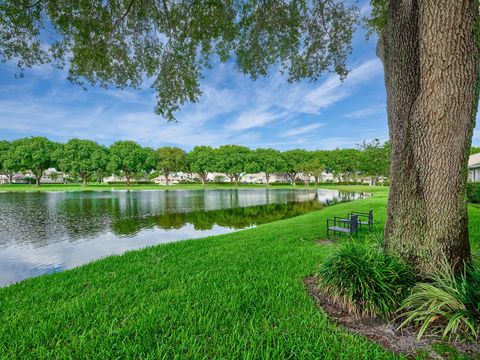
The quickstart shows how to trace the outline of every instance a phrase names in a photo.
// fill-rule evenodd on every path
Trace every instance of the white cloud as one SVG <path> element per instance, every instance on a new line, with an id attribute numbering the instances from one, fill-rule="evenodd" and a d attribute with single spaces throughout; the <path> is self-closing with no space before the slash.
<path id="1" fill-rule="evenodd" d="M 349 118 L 362 118 L 382 113 L 385 113 L 386 109 L 385 110 L 385 105 L 376 105 L 378 106 L 373 106 L 364 108 L 345 114 L 344 117 Z"/>
<path id="2" fill-rule="evenodd" d="M 120 139 L 131 139 L 152 147 L 157 147 L 167 143 L 187 148 L 200 144 L 216 146 L 228 143 L 282 147 L 299 146 L 300 137 L 288 142 L 288 137 L 303 135 L 306 145 L 310 141 L 308 133 L 323 125 L 316 123 L 307 126 L 302 118 L 304 114 L 320 115 L 320 111 L 331 106 L 353 94 L 360 86 L 382 72 L 381 64 L 377 59 L 367 61 L 354 68 L 343 83 L 334 75 L 316 83 L 302 82 L 295 84 L 288 84 L 283 76 L 274 72 L 270 77 L 253 82 L 247 77 L 235 72 L 230 64 L 220 64 L 208 73 L 201 86 L 203 94 L 197 103 L 185 105 L 176 115 L 178 122 L 169 124 L 162 118 L 154 114 L 155 95 L 151 88 L 139 91 L 110 89 L 106 91 L 96 87 L 84 92 L 80 87 L 72 86 L 58 73 L 41 72 L 32 74 L 28 72 L 25 78 L 0 89 L 0 130 L 24 136 L 39 134 L 65 140 L 72 137 L 92 138 L 107 144 Z M 272 129 L 279 126 L 284 130 L 280 134 Z M 275 138 L 275 134 L 286 141 Z M 265 131 L 272 132 L 267 137 Z"/>
<path id="3" fill-rule="evenodd" d="M 310 132 L 314 130 L 324 126 L 324 124 L 312 124 L 300 127 L 294 128 L 285 132 L 281 133 L 280 136 L 285 137 L 295 136 Z"/>
<path id="4" fill-rule="evenodd" d="M 343 82 L 336 76 L 330 76 L 327 80 L 317 87 L 311 90 L 305 97 L 303 105 L 303 112 L 318 113 L 320 109 L 329 107 L 351 95 L 354 89 L 371 79 L 371 78 L 380 74 L 384 70 L 380 61 L 376 58 L 365 62 L 352 70 L 351 71 Z"/>
<path id="5" fill-rule="evenodd" d="M 269 111 L 252 111 L 250 112 L 244 112 L 239 115 L 228 127 L 230 130 L 237 131 L 249 129 L 263 126 L 282 118 L 287 114 L 283 113 L 276 113 Z"/>

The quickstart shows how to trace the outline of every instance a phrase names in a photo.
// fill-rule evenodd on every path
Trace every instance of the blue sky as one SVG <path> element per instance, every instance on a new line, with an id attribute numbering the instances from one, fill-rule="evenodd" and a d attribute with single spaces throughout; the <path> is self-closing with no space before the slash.
<path id="1" fill-rule="evenodd" d="M 185 105 L 176 115 L 178 123 L 168 123 L 154 113 L 155 93 L 149 87 L 140 91 L 111 89 L 107 90 L 96 87 L 85 90 L 68 82 L 64 73 L 49 66 L 38 67 L 28 71 L 23 79 L 15 79 L 16 68 L 10 63 L 0 65 L 0 138 L 9 140 L 21 137 L 39 135 L 62 142 L 74 137 L 93 139 L 106 145 L 118 140 L 134 140 L 145 146 L 158 147 L 166 145 L 173 145 L 189 150 L 196 145 L 206 145 L 239 144 L 251 147 L 271 147 L 283 150 L 296 148 L 317 149 L 330 149 L 338 147 L 353 147 L 365 140 L 376 138 L 387 141 L 388 133 L 382 64 L 375 54 L 376 38 L 366 40 L 363 32 L 357 31 L 353 44 L 353 51 L 349 59 L 350 74 L 343 83 L 334 75 L 328 74 L 314 83 L 306 82 L 290 84 L 278 73 L 272 73 L 270 77 L 255 81 L 235 71 L 231 63 L 216 65 L 205 73 L 201 83 L 203 95 L 198 103 Z M 474 143 L 480 144 L 480 132 L 475 132 Z"/>

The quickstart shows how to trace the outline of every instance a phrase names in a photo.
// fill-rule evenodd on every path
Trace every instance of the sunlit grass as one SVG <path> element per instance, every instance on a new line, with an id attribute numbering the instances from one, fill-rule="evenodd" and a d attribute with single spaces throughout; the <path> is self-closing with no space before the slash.
<path id="1" fill-rule="evenodd" d="M 325 237 L 325 218 L 337 215 L 345 215 L 351 210 L 364 211 L 373 208 L 378 221 L 377 229 L 382 230 L 387 197 L 385 189 L 373 197 L 329 207 L 323 210 L 226 235 L 153 247 L 107 258 L 72 270 L 27 280 L 0 290 L 0 358 L 96 358 L 100 359 L 129 358 L 170 359 L 174 358 L 265 359 L 297 358 L 304 359 L 388 359 L 398 357 L 366 339 L 352 334 L 328 320 L 308 295 L 302 279 L 314 273 L 318 266 L 336 245 L 319 246 L 315 241 Z M 471 216 L 480 219 L 480 209 L 471 208 Z"/>

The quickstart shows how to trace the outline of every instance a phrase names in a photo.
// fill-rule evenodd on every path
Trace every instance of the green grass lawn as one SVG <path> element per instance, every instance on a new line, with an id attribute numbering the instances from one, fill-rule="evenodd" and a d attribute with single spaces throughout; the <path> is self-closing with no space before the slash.
<path id="1" fill-rule="evenodd" d="M 385 215 L 387 193 L 385 188 L 370 198 L 336 205 L 301 216 L 225 235 L 158 246 L 107 258 L 72 270 L 27 280 L 0 290 L 0 358 L 66 358 L 105 359 L 128 358 L 165 359 L 179 358 L 260 359 L 298 358 L 303 359 L 389 359 L 398 357 L 364 338 L 352 334 L 329 321 L 308 295 L 303 282 L 304 277 L 314 273 L 318 265 L 335 245 L 319 246 L 315 241 L 325 237 L 325 218 L 337 215 L 345 215 L 351 210 L 374 210 L 381 232 Z M 480 207 L 470 207 L 472 243 L 479 244 Z"/>
<path id="2" fill-rule="evenodd" d="M 253 184 L 234 186 L 236 185 L 228 183 L 220 184 L 207 184 L 204 186 L 198 183 L 190 184 L 176 184 L 167 186 L 155 184 L 144 184 L 127 186 L 123 184 L 100 184 L 92 183 L 87 186 L 83 186 L 80 184 L 44 184 L 39 186 L 23 184 L 0 185 L 0 191 L 17 192 L 57 191 L 86 191 L 129 190 L 169 190 L 190 189 L 194 190 L 201 189 L 224 189 L 247 188 L 267 188 L 266 184 Z M 350 189 L 357 188 L 357 190 L 350 191 L 367 191 L 372 192 L 383 191 L 387 188 L 379 187 L 361 186 L 349 186 Z M 298 184 L 294 187 L 288 184 L 271 184 L 268 188 L 279 189 L 285 189 L 289 188 L 304 189 L 304 184 Z M 310 189 L 315 189 L 314 184 L 310 184 Z M 320 186 L 330 188 L 333 186 L 327 185 Z"/>

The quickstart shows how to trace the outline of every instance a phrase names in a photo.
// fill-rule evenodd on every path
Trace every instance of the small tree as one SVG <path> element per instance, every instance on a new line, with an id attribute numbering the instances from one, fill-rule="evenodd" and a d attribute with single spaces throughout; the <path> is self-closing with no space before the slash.
<path id="1" fill-rule="evenodd" d="M 374 139 L 371 143 L 365 142 L 360 145 L 361 153 L 361 159 L 359 167 L 362 173 L 366 175 L 371 177 L 374 185 L 379 177 L 386 177 L 389 175 L 390 165 L 390 149 L 389 142 L 384 143 L 386 144 L 381 144 L 378 139 Z"/>
<path id="2" fill-rule="evenodd" d="M 192 151 L 187 154 L 187 161 L 189 165 L 192 172 L 197 173 L 203 186 L 205 183 L 208 173 L 213 171 L 215 167 L 215 151 L 212 147 L 208 146 L 195 146 Z"/>
<path id="3" fill-rule="evenodd" d="M 55 183 L 56 181 L 59 177 L 59 176 L 58 172 L 54 171 L 52 171 L 49 175 L 50 179 Z"/>
<path id="4" fill-rule="evenodd" d="M 110 153 L 109 162 L 106 168 L 111 172 L 121 174 L 126 178 L 127 186 L 129 186 L 133 177 L 138 173 L 145 171 L 150 172 L 155 166 L 155 154 L 153 150 L 149 148 L 142 148 L 140 145 L 133 141 L 117 141 L 110 146 Z"/>
<path id="5" fill-rule="evenodd" d="M 221 175 L 216 175 L 214 178 L 214 182 L 217 183 L 223 183 L 225 179 L 225 177 Z"/>
<path id="6" fill-rule="evenodd" d="M 295 187 L 298 173 L 302 171 L 302 166 L 306 161 L 308 157 L 308 151 L 301 149 L 296 149 L 294 150 L 290 150 L 283 152 L 283 158 L 285 162 L 286 166 L 286 173 L 290 179 L 293 186 Z"/>
<path id="7" fill-rule="evenodd" d="M 268 187 L 270 183 L 270 178 L 271 174 L 285 172 L 287 168 L 285 160 L 282 156 L 281 152 L 277 150 L 269 148 L 266 149 L 260 148 L 254 152 L 257 163 L 260 171 L 265 173 L 266 183 Z"/>
<path id="8" fill-rule="evenodd" d="M 13 141 L 14 152 L 13 156 L 18 162 L 20 170 L 29 170 L 34 174 L 36 181 L 36 185 L 40 186 L 41 182 L 41 178 L 45 170 L 55 166 L 54 153 L 59 145 L 51 141 L 44 137 L 32 137 L 28 138 L 24 138 Z"/>
<path id="9" fill-rule="evenodd" d="M 324 152 L 316 151 L 317 152 L 312 152 L 310 157 L 303 166 L 304 172 L 308 177 L 313 176 L 315 180 L 315 187 L 318 188 L 318 183 L 321 178 L 326 167 L 324 161 Z"/>
<path id="10" fill-rule="evenodd" d="M 93 174 L 95 180 L 98 184 L 102 183 L 104 178 L 108 176 L 107 168 L 106 167 L 104 168 L 100 168 L 95 170 Z M 107 167 L 108 165 L 108 160 L 107 162 Z"/>
<path id="11" fill-rule="evenodd" d="M 8 177 L 9 184 L 12 184 L 13 176 L 16 172 L 20 171 L 20 167 L 18 161 L 15 156 L 14 144 L 7 141 L 0 141 L 0 173 Z"/>
<path id="12" fill-rule="evenodd" d="M 234 145 L 224 145 L 219 147 L 216 151 L 216 163 L 215 167 L 217 171 L 224 173 L 229 177 L 231 182 L 234 182 L 237 186 L 241 175 L 245 170 L 245 166 L 246 162 L 251 150 L 246 147 L 242 146 Z"/>
<path id="13" fill-rule="evenodd" d="M 62 171 L 70 174 L 74 174 L 80 177 L 83 186 L 87 186 L 89 179 L 97 171 L 101 171 L 106 169 L 108 162 L 108 150 L 103 146 L 91 140 L 71 139 L 56 151 L 56 156 L 59 167 Z"/>
<path id="14" fill-rule="evenodd" d="M 169 177 L 173 172 L 177 172 L 185 170 L 186 160 L 186 155 L 185 151 L 177 147 L 163 147 L 156 150 L 157 159 L 157 167 L 160 172 L 165 176 L 167 187 L 169 184 Z"/>
<path id="15" fill-rule="evenodd" d="M 347 181 L 350 179 L 355 178 L 360 170 L 360 158 L 361 154 L 359 150 L 355 149 L 335 149 L 330 152 L 328 158 L 326 162 L 326 168 L 340 181 Z"/>

